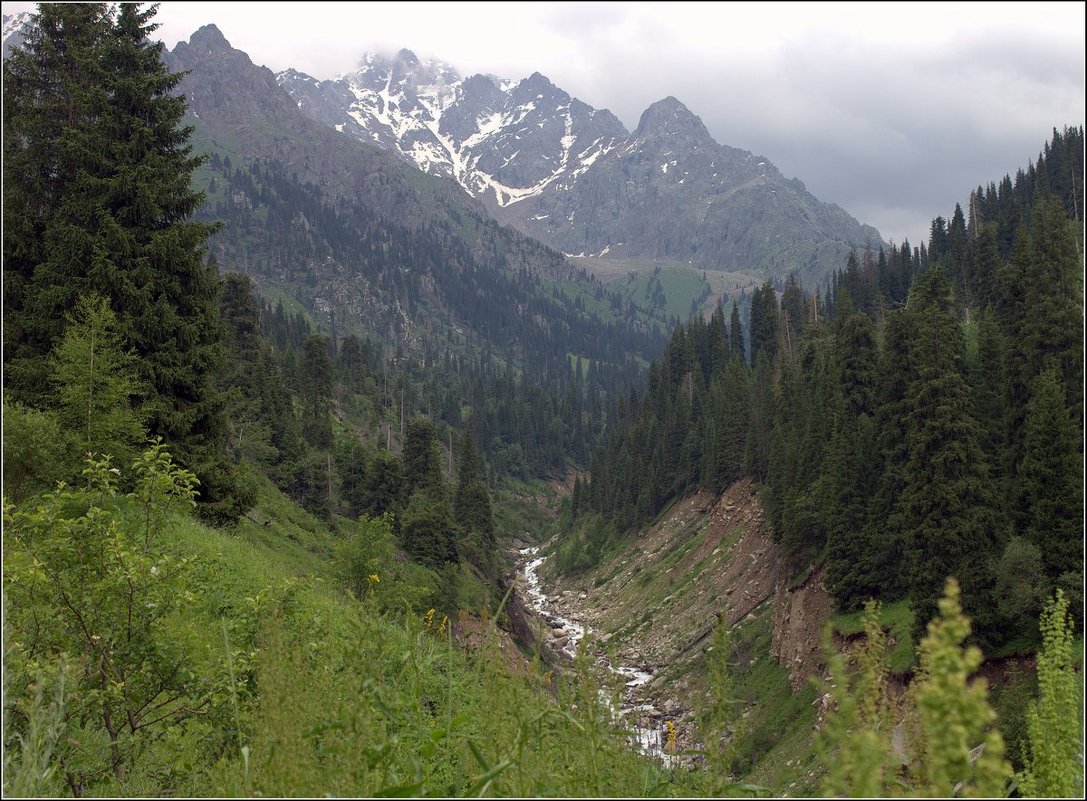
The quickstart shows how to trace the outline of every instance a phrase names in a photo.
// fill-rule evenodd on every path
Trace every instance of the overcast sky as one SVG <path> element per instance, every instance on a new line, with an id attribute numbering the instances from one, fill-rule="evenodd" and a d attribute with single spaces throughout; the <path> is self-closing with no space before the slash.
<path id="1" fill-rule="evenodd" d="M 572 95 L 597 108 L 609 108 L 631 130 L 648 104 L 672 94 L 700 116 L 717 141 L 767 157 L 788 177 L 799 177 L 819 199 L 840 205 L 859 220 L 876 226 L 886 239 L 924 241 L 932 216 L 950 216 L 956 202 L 965 202 L 971 188 L 1002 177 L 1035 158 L 1054 127 L 1084 124 L 1085 3 L 538 3 L 187 3 L 166 1 L 159 7 L 160 34 L 169 48 L 205 23 L 214 22 L 233 45 L 275 71 L 291 66 L 322 79 L 348 72 L 366 51 L 391 53 L 403 47 L 453 64 L 464 77 L 479 72 L 520 79 L 538 70 Z M 33 9 L 33 3 L 4 3 L 3 13 Z"/>

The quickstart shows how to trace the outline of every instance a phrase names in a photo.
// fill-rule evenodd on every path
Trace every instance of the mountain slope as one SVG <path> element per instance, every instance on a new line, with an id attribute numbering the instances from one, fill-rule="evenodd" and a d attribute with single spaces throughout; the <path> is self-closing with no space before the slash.
<path id="1" fill-rule="evenodd" d="M 775 278 L 797 269 L 807 278 L 818 278 L 841 265 L 850 249 L 883 244 L 877 231 L 854 220 L 842 209 L 816 200 L 797 179 L 787 180 L 766 158 L 716 143 L 700 120 L 672 96 L 654 104 L 643 114 L 637 130 L 630 134 L 610 111 L 594 109 L 563 91 L 538 72 L 518 82 L 478 74 L 462 80 L 453 66 L 402 50 L 392 59 L 367 54 L 356 70 L 334 81 L 320 81 L 291 69 L 276 77 L 308 117 L 393 152 L 428 173 L 453 177 L 472 195 L 480 198 L 498 218 L 569 254 L 616 260 L 643 259 L 688 264 L 701 269 L 736 272 L 754 269 Z"/>
<path id="2" fill-rule="evenodd" d="M 223 266 L 249 271 L 261 283 L 298 299 L 319 321 L 342 333 L 366 330 L 420 355 L 426 343 L 458 352 L 492 352 L 537 373 L 569 368 L 568 353 L 621 365 L 630 353 L 646 356 L 659 345 L 658 323 L 629 308 L 621 319 L 599 285 L 574 269 L 559 253 L 494 222 L 481 205 L 448 179 L 424 176 L 387 152 L 304 117 L 268 69 L 254 65 L 246 54 L 232 48 L 215 26 L 205 26 L 167 55 L 171 68 L 189 72 L 182 85 L 201 146 L 216 155 L 204 174 L 210 194 L 207 214 L 229 221 L 215 245 Z"/>

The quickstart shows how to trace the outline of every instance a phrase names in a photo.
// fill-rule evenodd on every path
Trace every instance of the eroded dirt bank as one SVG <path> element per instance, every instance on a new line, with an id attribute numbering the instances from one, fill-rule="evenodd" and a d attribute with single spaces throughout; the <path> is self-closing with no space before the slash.
<path id="1" fill-rule="evenodd" d="M 742 479 L 719 496 L 703 491 L 676 502 L 655 524 L 631 537 L 622 551 L 593 570 L 574 578 L 557 577 L 546 562 L 538 567 L 545 623 L 537 629 L 553 650 L 571 650 L 577 643 L 560 620 L 575 621 L 588 627 L 591 640 L 610 663 L 643 671 L 648 679 L 628 686 L 629 703 L 640 709 L 641 725 L 662 730 L 666 721 L 673 721 L 681 733 L 681 747 L 694 744 L 691 681 L 700 673 L 706 647 L 719 619 L 733 626 L 744 626 L 764 604 L 772 605 L 774 626 L 772 656 L 790 670 L 794 687 L 802 686 L 807 676 L 821 671 L 820 632 L 832 606 L 819 570 L 794 587 L 777 546 L 772 542 L 751 479 Z M 528 607 L 528 586 L 519 586 Z"/>

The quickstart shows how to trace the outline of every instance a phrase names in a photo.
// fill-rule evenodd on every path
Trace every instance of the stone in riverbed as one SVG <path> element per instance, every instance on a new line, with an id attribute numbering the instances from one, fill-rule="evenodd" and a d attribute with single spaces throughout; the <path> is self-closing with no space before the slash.
<path id="1" fill-rule="evenodd" d="M 566 631 L 562 628 L 554 628 L 552 631 L 552 637 L 556 638 L 560 638 L 566 636 Z"/>

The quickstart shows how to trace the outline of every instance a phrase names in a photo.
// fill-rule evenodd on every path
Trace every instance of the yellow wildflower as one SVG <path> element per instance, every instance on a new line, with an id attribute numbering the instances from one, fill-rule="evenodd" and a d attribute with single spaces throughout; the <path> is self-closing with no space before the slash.
<path id="1" fill-rule="evenodd" d="M 665 750 L 669 753 L 675 753 L 677 742 L 677 730 L 675 724 L 670 720 L 666 721 L 667 739 Z"/>

